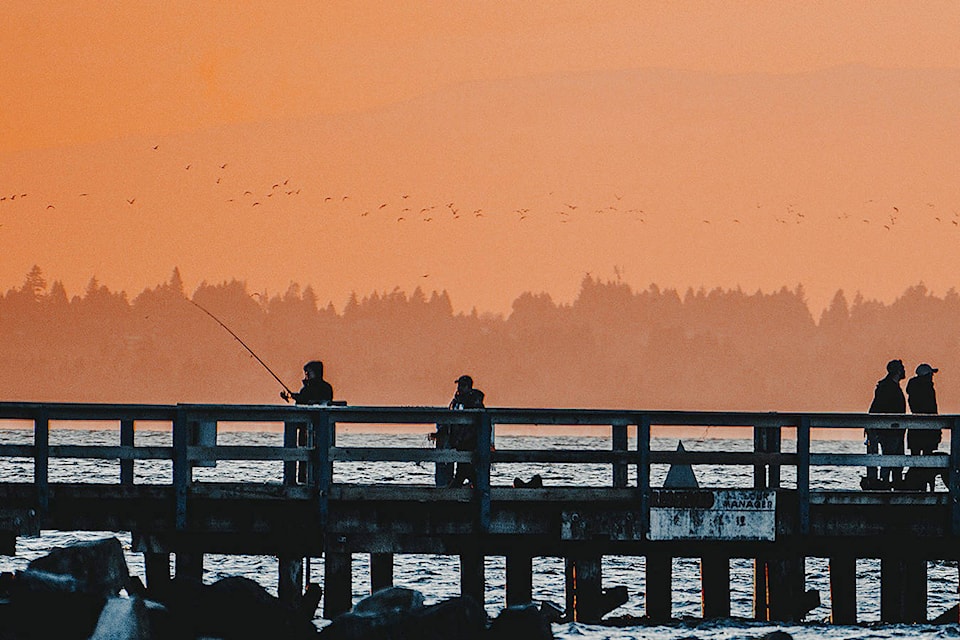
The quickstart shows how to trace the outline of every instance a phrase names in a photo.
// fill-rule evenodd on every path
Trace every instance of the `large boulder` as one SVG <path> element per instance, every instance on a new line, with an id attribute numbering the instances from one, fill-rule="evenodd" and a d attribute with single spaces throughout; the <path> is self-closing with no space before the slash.
<path id="1" fill-rule="evenodd" d="M 104 597 L 116 596 L 126 585 L 129 577 L 129 572 L 120 541 L 114 537 L 100 540 L 80 542 L 64 547 L 54 548 L 46 555 L 28 563 L 28 569 L 74 577 L 78 581 L 83 592 Z"/>
<path id="2" fill-rule="evenodd" d="M 115 597 L 108 599 L 103 608 L 94 631 L 89 640 L 150 640 L 151 636 L 150 626 L 147 611 L 144 601 L 140 597 L 126 598 Z"/>
<path id="3" fill-rule="evenodd" d="M 516 638 L 526 640 L 553 640 L 554 636 L 549 618 L 535 605 L 531 604 L 512 606 L 505 609 L 492 621 L 488 633 L 488 637 L 499 639 Z"/>
<path id="4" fill-rule="evenodd" d="M 421 592 L 401 587 L 389 587 L 377 591 L 359 601 L 352 610 L 336 617 L 320 634 L 328 639 L 345 640 L 383 640 L 403 637 L 402 624 L 414 613 L 424 609 L 424 598 Z"/>
<path id="5" fill-rule="evenodd" d="M 482 606 L 471 596 L 462 596 L 449 599 L 415 612 L 402 623 L 401 627 L 405 633 L 404 638 L 423 640 L 477 640 L 486 631 L 487 618 Z"/>
<path id="6" fill-rule="evenodd" d="M 228 577 L 210 585 L 204 585 L 196 580 L 176 579 L 162 592 L 163 600 L 174 618 L 191 621 L 192 632 L 201 635 L 209 635 L 231 640 L 260 640 L 267 638 L 299 640 L 316 636 L 318 632 L 312 621 L 305 619 L 300 612 L 285 605 L 253 580 L 243 577 Z"/>

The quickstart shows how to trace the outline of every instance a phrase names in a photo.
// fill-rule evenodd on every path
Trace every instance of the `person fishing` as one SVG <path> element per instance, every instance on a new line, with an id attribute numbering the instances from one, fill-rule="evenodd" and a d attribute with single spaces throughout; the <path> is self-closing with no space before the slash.
<path id="1" fill-rule="evenodd" d="M 280 392 L 280 397 L 288 403 L 292 398 L 297 405 L 323 404 L 330 404 L 333 400 L 333 389 L 331 384 L 323 379 L 323 362 L 318 360 L 312 360 L 303 365 L 304 374 L 303 385 L 299 392 L 290 392 L 286 389 Z"/>
<path id="2" fill-rule="evenodd" d="M 457 390 L 449 405 L 450 410 L 477 409 L 484 408 L 484 393 L 480 390 L 473 387 L 473 378 L 468 375 L 461 375 L 455 382 L 457 386 Z M 476 452 L 478 435 L 475 425 L 458 425 L 450 425 L 449 445 L 459 451 Z M 454 475 L 448 486 L 457 487 L 466 483 L 472 485 L 476 478 L 476 471 L 472 462 L 458 462 Z"/>

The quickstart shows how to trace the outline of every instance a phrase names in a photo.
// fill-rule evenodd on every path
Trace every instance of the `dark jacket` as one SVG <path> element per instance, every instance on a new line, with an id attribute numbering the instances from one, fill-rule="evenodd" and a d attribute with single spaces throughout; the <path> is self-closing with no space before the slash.
<path id="1" fill-rule="evenodd" d="M 909 405 L 912 413 L 919 414 L 937 414 L 938 410 L 933 380 L 931 375 L 912 377 L 907 384 L 906 389 L 909 400 Z"/>
<path id="2" fill-rule="evenodd" d="M 906 413 L 906 401 L 902 390 L 898 382 L 889 376 L 879 380 L 876 386 L 874 397 L 869 409 L 869 413 Z"/>
<path id="3" fill-rule="evenodd" d="M 477 431 L 474 425 L 450 425 L 450 445 L 457 450 L 466 451 L 474 451 L 477 446 Z M 458 390 L 450 403 L 449 408 L 453 410 L 464 409 L 479 409 L 484 408 L 484 394 L 480 389 L 472 388 L 462 393 Z"/>
<path id="4" fill-rule="evenodd" d="M 322 404 L 331 402 L 333 398 L 333 393 L 332 386 L 326 381 L 321 378 L 304 379 L 303 386 L 299 392 L 292 394 L 297 405 L 314 404 Z"/>

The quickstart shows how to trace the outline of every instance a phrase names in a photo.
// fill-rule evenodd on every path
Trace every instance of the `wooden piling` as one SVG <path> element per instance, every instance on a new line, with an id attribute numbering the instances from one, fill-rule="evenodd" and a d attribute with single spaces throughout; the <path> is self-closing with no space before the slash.
<path id="1" fill-rule="evenodd" d="M 161 589 L 170 582 L 170 554 L 158 552 L 144 552 L 143 557 L 148 589 Z"/>
<path id="2" fill-rule="evenodd" d="M 605 612 L 602 609 L 602 558 L 598 555 L 565 558 L 566 590 L 567 611 L 571 613 L 573 621 L 588 623 L 599 622 Z"/>
<path id="3" fill-rule="evenodd" d="M 701 557 L 701 587 L 702 617 L 705 619 L 729 617 L 731 609 L 730 600 L 730 563 L 728 557 L 719 555 L 709 555 Z"/>
<path id="4" fill-rule="evenodd" d="M 850 556 L 836 556 L 829 559 L 830 588 L 831 598 L 831 623 L 836 624 L 852 625 L 857 623 L 856 557 Z"/>
<path id="5" fill-rule="evenodd" d="M 203 553 L 183 552 L 177 552 L 175 555 L 175 566 L 176 576 L 180 578 L 184 577 L 202 581 L 203 569 Z"/>
<path id="6" fill-rule="evenodd" d="M 767 575 L 766 579 L 769 620 L 780 622 L 797 622 L 803 618 L 806 611 L 802 611 L 805 593 L 805 557 L 778 557 L 767 560 Z"/>
<path id="7" fill-rule="evenodd" d="M 927 580 L 927 569 L 925 559 L 913 557 L 888 556 L 881 558 L 881 622 L 890 623 L 911 623 L 926 622 Z"/>
<path id="8" fill-rule="evenodd" d="M 506 556 L 506 606 L 520 605 L 532 602 L 532 556 L 524 553 L 513 553 Z"/>
<path id="9" fill-rule="evenodd" d="M 277 589 L 278 599 L 283 603 L 293 608 L 298 608 L 303 595 L 303 559 L 298 557 L 279 556 L 278 561 L 278 584 Z"/>
<path id="10" fill-rule="evenodd" d="M 327 550 L 324 554 L 324 605 L 323 616 L 327 619 L 332 619 L 338 615 L 352 609 L 352 558 L 350 552 L 336 552 Z"/>
<path id="11" fill-rule="evenodd" d="M 646 556 L 645 566 L 646 576 L 646 601 L 645 605 L 647 617 L 652 621 L 662 622 L 670 620 L 672 616 L 672 557 L 668 555 L 655 554 Z"/>
<path id="12" fill-rule="evenodd" d="M 370 553 L 370 581 L 371 593 L 393 586 L 394 572 L 394 554 L 390 553 Z"/>
<path id="13" fill-rule="evenodd" d="M 753 619 L 760 621 L 765 621 L 769 620 L 769 607 L 767 581 L 767 562 L 765 558 L 755 558 L 753 571 L 754 575 L 753 606 Z"/>
<path id="14" fill-rule="evenodd" d="M 482 607 L 485 602 L 485 584 L 484 557 L 481 553 L 471 551 L 460 554 L 461 580 L 461 595 L 473 597 Z"/>

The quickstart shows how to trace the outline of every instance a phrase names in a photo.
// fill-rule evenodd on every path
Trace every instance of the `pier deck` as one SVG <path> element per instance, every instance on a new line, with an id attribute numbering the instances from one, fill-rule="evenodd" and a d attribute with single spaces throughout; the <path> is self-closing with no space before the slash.
<path id="1" fill-rule="evenodd" d="M 759 619 L 802 619 L 804 557 L 830 557 L 833 616 L 836 622 L 856 621 L 856 558 L 880 558 L 884 568 L 881 610 L 885 622 L 925 621 L 926 560 L 960 559 L 960 426 L 960 416 L 892 416 L 853 414 L 605 411 L 544 409 L 491 409 L 454 412 L 430 407 L 312 407 L 223 405 L 115 405 L 0 402 L 0 420 L 21 420 L 32 432 L 32 444 L 0 444 L 0 462 L 17 461 L 33 471 L 31 477 L 0 482 L 0 539 L 5 553 L 14 554 L 17 535 L 37 535 L 42 529 L 132 532 L 136 548 L 147 556 L 148 581 L 170 578 L 156 572 L 175 553 L 178 572 L 198 573 L 204 553 L 263 554 L 280 558 L 281 595 L 295 599 L 300 593 L 298 564 L 303 557 L 325 557 L 325 614 L 329 617 L 350 607 L 350 555 L 371 553 L 371 580 L 379 586 L 392 582 L 392 554 L 419 553 L 460 555 L 462 592 L 483 598 L 483 556 L 507 556 L 507 602 L 530 600 L 530 559 L 536 555 L 567 558 L 569 610 L 580 620 L 598 619 L 607 609 L 599 566 L 603 555 L 645 556 L 647 576 L 646 610 L 651 619 L 670 618 L 670 558 L 701 557 L 705 617 L 729 615 L 729 558 L 755 558 L 755 616 Z M 889 429 L 894 422 L 902 428 L 944 429 L 951 453 L 940 456 L 890 456 L 811 452 L 811 433 L 818 429 Z M 422 447 L 337 446 L 337 426 L 466 424 L 478 429 L 479 445 L 475 453 Z M 812 469 L 877 466 L 923 467 L 946 472 L 947 490 L 936 493 L 811 488 Z M 449 488 L 435 484 L 355 483 L 334 472 L 338 464 L 378 465 L 403 462 L 436 465 L 438 481 L 451 462 L 472 460 L 477 469 L 474 487 Z M 609 437 L 610 449 L 492 449 L 493 431 L 500 425 L 567 425 L 590 428 Z M 600 486 L 583 485 L 518 488 L 491 483 L 491 468 L 519 463 L 610 466 L 609 481 Z M 677 426 L 752 429 L 753 451 L 663 451 L 650 448 L 653 429 Z M 651 487 L 651 466 L 686 464 L 752 469 L 752 483 L 694 488 Z M 282 467 L 276 482 L 218 482 L 197 480 L 196 469 L 222 461 L 263 461 Z M 218 423 L 282 424 L 283 438 L 279 446 L 228 446 L 215 443 Z M 54 445 L 50 430 L 80 421 L 114 424 L 119 437 L 116 445 Z M 80 473 L 69 482 L 50 482 L 50 462 L 71 459 L 119 462 L 115 483 L 88 480 Z M 172 446 L 137 445 L 137 422 L 170 425 Z M 166 482 L 137 482 L 134 468 L 143 461 L 165 461 L 171 471 Z M 792 451 L 781 451 L 788 434 L 796 441 Z"/>

